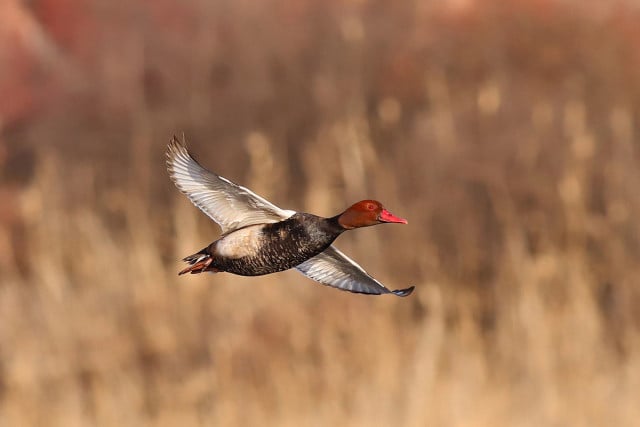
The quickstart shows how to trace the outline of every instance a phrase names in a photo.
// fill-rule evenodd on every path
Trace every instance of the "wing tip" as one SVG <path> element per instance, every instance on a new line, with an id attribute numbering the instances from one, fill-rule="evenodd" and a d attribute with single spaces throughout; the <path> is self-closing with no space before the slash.
<path id="1" fill-rule="evenodd" d="M 184 133 L 181 139 L 176 135 L 174 134 L 167 145 L 166 154 L 166 166 L 170 176 L 175 183 L 175 178 L 176 168 L 182 166 L 183 168 L 187 162 L 194 161 L 193 157 L 188 150 Z"/>
<path id="2" fill-rule="evenodd" d="M 358 294 L 372 295 L 375 296 L 379 295 L 392 294 L 401 297 L 406 297 L 412 294 L 416 286 L 412 286 L 402 289 L 394 290 L 390 290 L 386 288 L 382 289 L 378 289 L 374 291 L 369 290 L 344 288 L 336 287 L 340 290 Z"/>
<path id="3" fill-rule="evenodd" d="M 404 297 L 408 296 L 414 291 L 415 287 L 416 286 L 411 286 L 409 287 L 404 289 L 394 290 L 390 292 L 394 294 L 395 295 L 400 297 Z"/>
<path id="4" fill-rule="evenodd" d="M 168 161 L 170 161 L 178 155 L 183 154 L 188 152 L 186 144 L 186 139 L 184 134 L 181 140 L 174 134 L 170 140 L 169 144 L 167 145 L 167 149 L 166 153 Z"/>

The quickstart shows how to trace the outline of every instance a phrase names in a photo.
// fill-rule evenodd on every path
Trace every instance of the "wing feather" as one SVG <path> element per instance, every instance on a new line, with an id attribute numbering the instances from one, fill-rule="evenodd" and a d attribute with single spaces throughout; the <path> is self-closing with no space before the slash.
<path id="1" fill-rule="evenodd" d="M 187 149 L 185 143 L 174 136 L 168 146 L 167 151 L 167 166 L 170 177 L 180 191 L 184 193 L 191 201 L 195 205 L 219 225 L 224 233 L 250 225 L 278 222 L 289 217 L 296 212 L 279 208 L 250 190 L 203 168 L 192 156 Z"/>
<path id="2" fill-rule="evenodd" d="M 297 270 L 306 276 L 322 284 L 350 292 L 377 295 L 391 293 L 401 297 L 408 296 L 414 290 L 414 286 L 405 289 L 395 290 L 390 290 L 381 283 L 368 274 L 365 270 L 333 246 L 331 246 L 318 255 L 304 262 L 296 267 Z"/>

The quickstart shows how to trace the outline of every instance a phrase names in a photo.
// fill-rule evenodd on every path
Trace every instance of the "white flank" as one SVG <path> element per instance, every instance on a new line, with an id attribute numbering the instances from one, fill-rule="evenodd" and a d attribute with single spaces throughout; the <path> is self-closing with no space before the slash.
<path id="1" fill-rule="evenodd" d="M 240 258 L 250 256 L 254 256 L 258 254 L 263 235 L 262 232 L 262 225 L 254 225 L 234 231 L 226 235 L 217 241 L 215 252 L 221 256 L 231 258 Z"/>

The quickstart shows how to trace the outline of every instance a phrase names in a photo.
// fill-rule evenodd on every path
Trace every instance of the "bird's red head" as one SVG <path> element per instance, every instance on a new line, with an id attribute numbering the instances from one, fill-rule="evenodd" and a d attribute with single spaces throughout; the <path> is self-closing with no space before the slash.
<path id="1" fill-rule="evenodd" d="M 354 204 L 338 217 L 338 221 L 343 228 L 348 229 L 370 226 L 382 223 L 396 223 L 407 224 L 407 220 L 393 215 L 387 210 L 383 206 L 380 202 L 373 200 L 364 200 Z"/>

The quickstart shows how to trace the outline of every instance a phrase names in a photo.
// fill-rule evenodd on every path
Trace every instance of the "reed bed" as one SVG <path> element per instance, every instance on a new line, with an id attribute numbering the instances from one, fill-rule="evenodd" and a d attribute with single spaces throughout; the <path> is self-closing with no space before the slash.
<path id="1" fill-rule="evenodd" d="M 0 426 L 263 426 L 603 426 L 634 426 L 640 418 L 640 224 L 640 158 L 637 147 L 640 107 L 640 36 L 636 28 L 638 13 L 632 1 L 595 9 L 599 2 L 380 2 L 312 1 L 300 4 L 271 0 L 261 3 L 188 1 L 179 13 L 162 4 L 138 26 L 118 10 L 96 4 L 91 9 L 100 19 L 93 63 L 67 63 L 74 71 L 55 107 L 3 132 L 0 141 L 9 152 L 4 163 L 0 233 Z M 252 279 L 219 274 L 178 278 L 179 259 L 214 240 L 219 230 L 172 186 L 163 167 L 164 148 L 172 134 L 183 132 L 202 164 L 260 193 L 282 207 L 333 215 L 355 200 L 373 197 L 410 222 L 408 226 L 385 226 L 344 234 L 336 244 L 391 288 L 416 284 L 415 294 L 405 299 L 354 295 L 322 287 L 291 271 Z M 138 13 L 145 7 L 134 3 L 124 11 Z M 18 148 L 29 155 L 11 157 Z"/>

